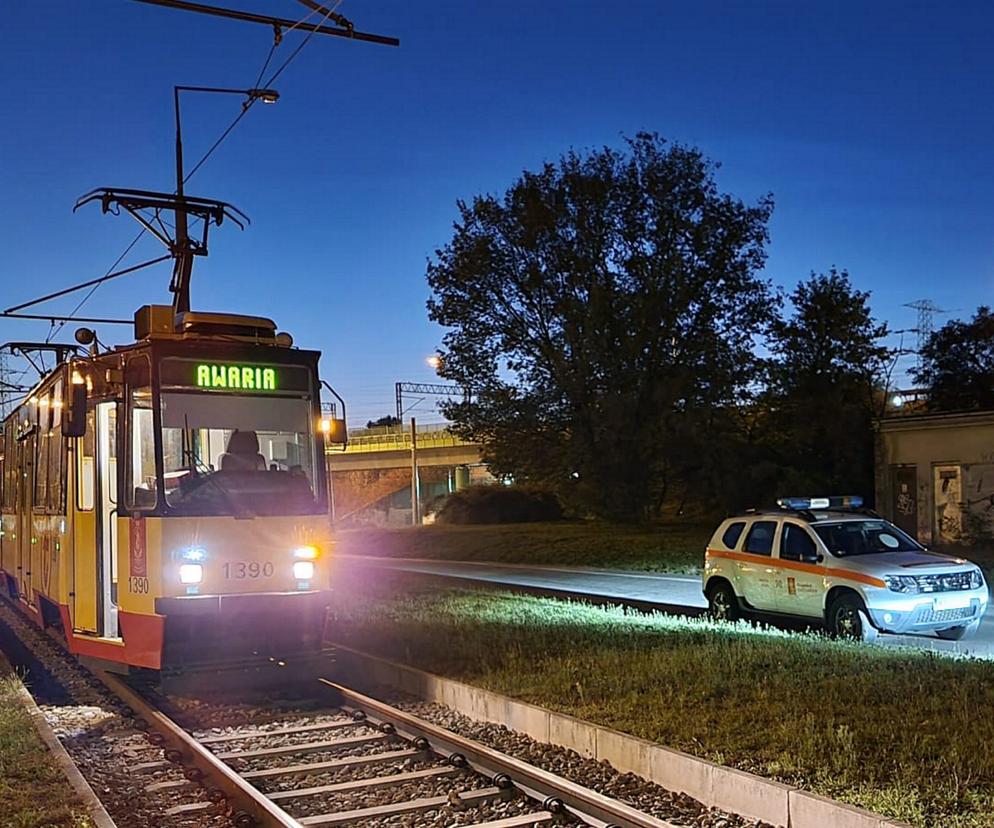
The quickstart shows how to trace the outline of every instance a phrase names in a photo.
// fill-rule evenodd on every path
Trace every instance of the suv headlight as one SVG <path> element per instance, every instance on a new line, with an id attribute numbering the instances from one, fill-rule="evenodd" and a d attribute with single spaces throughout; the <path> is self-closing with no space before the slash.
<path id="1" fill-rule="evenodd" d="M 898 575 L 900 576 L 884 576 L 883 579 L 891 591 L 908 594 L 919 593 L 919 585 L 917 579 L 912 576 Z"/>
<path id="2" fill-rule="evenodd" d="M 975 589 L 980 588 L 985 584 L 980 570 L 976 569 L 970 573 L 970 588 Z"/>

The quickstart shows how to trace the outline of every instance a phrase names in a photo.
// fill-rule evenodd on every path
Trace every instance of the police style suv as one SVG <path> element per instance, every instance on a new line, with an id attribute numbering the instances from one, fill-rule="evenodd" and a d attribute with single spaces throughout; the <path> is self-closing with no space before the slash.
<path id="1" fill-rule="evenodd" d="M 745 612 L 786 615 L 822 620 L 833 635 L 870 640 L 880 631 L 899 633 L 933 632 L 943 639 L 960 640 L 976 633 L 989 601 L 988 587 L 979 568 L 966 560 L 933 553 L 892 524 L 863 507 L 859 497 L 789 498 L 778 501 L 779 511 L 752 511 L 722 521 L 706 549 L 703 588 L 712 618 L 734 620 Z"/>

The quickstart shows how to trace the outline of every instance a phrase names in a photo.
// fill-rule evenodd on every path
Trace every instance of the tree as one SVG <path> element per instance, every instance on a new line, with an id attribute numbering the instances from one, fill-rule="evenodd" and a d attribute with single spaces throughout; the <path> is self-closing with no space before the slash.
<path id="1" fill-rule="evenodd" d="M 376 420 L 367 421 L 366 428 L 383 427 L 389 427 L 401 425 L 401 420 L 394 416 L 388 414 Z"/>
<path id="2" fill-rule="evenodd" d="M 769 345 L 773 358 L 768 365 L 768 387 L 762 405 L 767 419 L 767 437 L 779 468 L 775 483 L 781 494 L 873 494 L 873 438 L 872 421 L 881 392 L 881 383 L 891 352 L 880 342 L 887 334 L 887 325 L 876 322 L 869 308 L 869 293 L 853 289 L 847 272 L 833 268 L 826 274 L 811 274 L 809 281 L 800 283 L 789 297 L 794 314 L 773 324 Z"/>
<path id="3" fill-rule="evenodd" d="M 485 195 L 460 203 L 452 240 L 428 263 L 427 278 L 434 295 L 428 302 L 429 317 L 445 327 L 442 375 L 472 390 L 470 402 L 450 402 L 445 409 L 457 429 L 479 441 L 495 473 L 554 486 L 565 497 L 599 515 L 622 520 L 639 520 L 675 487 L 695 485 L 701 478 L 701 454 L 715 426 L 715 412 L 740 400 L 754 374 L 753 338 L 765 331 L 776 309 L 767 284 L 756 276 L 764 264 L 772 197 L 766 196 L 753 206 L 718 191 L 714 178 L 717 167 L 694 148 L 668 143 L 655 134 L 639 133 L 620 152 L 608 147 L 582 155 L 573 151 L 535 172 L 524 172 L 501 197 Z"/>
<path id="4" fill-rule="evenodd" d="M 915 381 L 926 390 L 929 410 L 943 410 L 994 409 L 994 318 L 989 307 L 981 306 L 970 321 L 953 320 L 932 333 L 923 347 L 921 355 L 921 368 L 910 371 Z"/>

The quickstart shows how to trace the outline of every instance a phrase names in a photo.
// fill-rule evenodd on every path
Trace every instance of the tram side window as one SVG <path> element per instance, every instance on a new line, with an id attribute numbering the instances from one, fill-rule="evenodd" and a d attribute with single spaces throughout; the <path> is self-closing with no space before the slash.
<path id="1" fill-rule="evenodd" d="M 128 419 L 130 454 L 127 465 L 127 477 L 126 490 L 129 508 L 138 510 L 155 508 L 157 500 L 157 491 L 155 461 L 155 438 L 149 363 L 145 357 L 139 357 L 128 363 L 126 380 L 129 388 Z"/>
<path id="2" fill-rule="evenodd" d="M 47 502 L 47 487 L 48 479 L 47 468 L 48 446 L 50 426 L 50 400 L 47 393 L 36 397 L 33 407 L 37 425 L 35 447 L 35 467 L 33 509 L 37 512 L 44 512 Z"/>
<path id="3" fill-rule="evenodd" d="M 48 477 L 48 489 L 46 505 L 48 513 L 64 514 L 64 479 L 63 468 L 64 446 L 62 437 L 61 416 L 63 402 L 62 395 L 62 381 L 58 380 L 54 386 L 50 406 L 51 413 L 48 443 L 47 473 Z"/>
<path id="4" fill-rule="evenodd" d="M 83 437 L 79 439 L 77 452 L 78 456 L 77 469 L 77 506 L 80 510 L 89 511 L 94 508 L 95 492 L 95 411 L 91 410 L 87 412 L 86 431 Z"/>
<path id="5" fill-rule="evenodd" d="M 10 513 L 14 511 L 15 507 L 17 489 L 16 485 L 18 470 L 15 437 L 16 426 L 11 419 L 5 426 L 4 443 L 5 447 L 4 454 L 5 455 L 3 489 L 3 511 Z"/>

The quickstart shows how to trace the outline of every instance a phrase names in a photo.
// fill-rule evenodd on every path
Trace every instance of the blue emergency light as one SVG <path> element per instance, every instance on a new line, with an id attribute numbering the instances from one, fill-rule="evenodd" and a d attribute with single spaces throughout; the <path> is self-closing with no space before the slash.
<path id="1" fill-rule="evenodd" d="M 778 499 L 777 504 L 780 508 L 795 511 L 815 509 L 860 509 L 863 505 L 863 497 L 851 495 L 849 496 L 810 497 L 790 497 Z"/>

